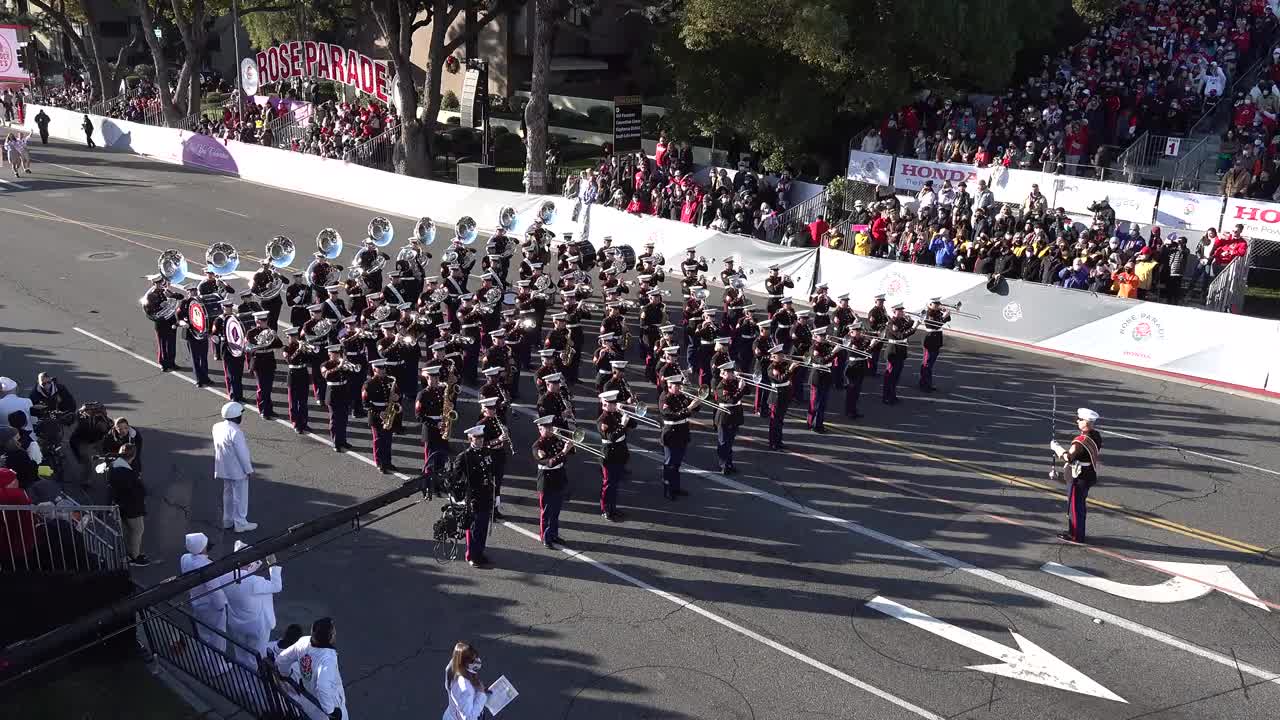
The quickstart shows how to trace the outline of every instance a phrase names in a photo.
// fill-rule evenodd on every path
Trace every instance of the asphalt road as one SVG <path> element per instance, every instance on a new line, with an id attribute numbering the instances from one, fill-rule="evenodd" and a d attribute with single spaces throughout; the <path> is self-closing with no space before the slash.
<path id="1" fill-rule="evenodd" d="M 942 355 L 936 395 L 915 393 L 916 347 L 896 408 L 878 403 L 878 381 L 868 380 L 857 424 L 831 419 L 826 436 L 807 432 L 798 408 L 788 422 L 786 454 L 764 449 L 765 425 L 751 416 L 739 442 L 740 476 L 715 474 L 714 440 L 704 415 L 686 466 L 688 497 L 674 503 L 661 499 L 653 431 L 633 431 L 632 479 L 620 497 L 629 521 L 613 525 L 598 517 L 599 468 L 583 459 L 573 460 L 574 498 L 563 516 L 565 551 L 548 551 L 536 540 L 537 501 L 528 449 L 534 436 L 529 407 L 517 407 L 510 426 L 516 448 L 504 494 L 512 521 L 491 534 L 492 570 L 435 562 L 429 535 L 439 506 L 407 503 L 359 531 L 327 537 L 284 561 L 286 590 L 275 603 L 281 625 L 329 614 L 341 624 L 340 657 L 353 715 L 380 718 L 432 716 L 442 708 L 441 672 L 454 641 L 465 638 L 481 647 L 489 681 L 505 673 L 522 694 L 507 713 L 528 718 L 1169 718 L 1273 718 L 1279 716 L 1280 573 L 1269 549 L 1280 545 L 1274 517 L 1280 466 L 1274 435 L 1280 407 L 1269 402 L 955 338 Z M 223 239 L 255 257 L 273 234 L 288 234 L 306 251 L 319 228 L 336 226 L 351 243 L 375 213 L 133 157 L 55 145 L 34 148 L 36 174 L 0 184 L 0 371 L 29 385 L 39 370 L 52 370 L 81 400 L 100 399 L 146 433 L 147 480 L 153 491 L 145 546 L 159 564 L 136 573 L 146 583 L 175 573 L 184 532 L 204 530 L 224 554 L 234 538 L 219 531 L 220 489 L 211 479 L 208 433 L 223 399 L 154 367 L 151 327 L 136 305 L 160 250 L 175 246 L 199 264 L 208 243 Z M 335 455 L 324 443 L 250 414 L 245 423 L 261 479 L 251 489 L 252 540 L 393 486 L 360 457 Z M 1089 519 L 1092 546 L 1068 545 L 1053 537 L 1066 523 L 1062 488 L 1045 479 L 1055 385 L 1060 439 L 1068 434 L 1075 406 L 1088 405 L 1102 413 L 1106 464 Z M 396 465 L 415 469 L 421 458 L 415 427 L 396 442 Z M 1059 576 L 1071 569 L 1113 582 L 1103 589 Z M 368 449 L 368 430 L 353 424 L 355 447 Z M 460 428 L 478 413 L 474 403 L 462 403 Z M 324 428 L 322 408 L 313 406 L 312 426 Z M 648 402 L 653 389 L 633 380 Z"/>

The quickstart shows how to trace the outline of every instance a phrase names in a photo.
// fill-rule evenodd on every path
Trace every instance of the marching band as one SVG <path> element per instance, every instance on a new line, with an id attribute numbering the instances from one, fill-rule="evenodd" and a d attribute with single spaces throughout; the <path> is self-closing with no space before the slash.
<path id="1" fill-rule="evenodd" d="M 744 420 L 744 403 L 769 421 L 768 447 L 783 451 L 784 420 L 793 402 L 807 402 L 807 428 L 824 433 L 831 389 L 844 390 L 844 416 L 856 420 L 864 377 L 878 374 L 880 355 L 887 354 L 881 400 L 894 405 L 911 337 L 924 330 L 919 387 L 930 392 L 944 332 L 959 308 L 934 297 L 918 314 L 877 295 L 863 323 L 844 294 L 833 299 L 826 284 L 815 287 L 806 310 L 797 311 L 789 294 L 796 281 L 772 265 L 763 280 L 767 317 L 762 317 L 745 293 L 749 271 L 736 257 L 726 257 L 717 277 L 725 289 L 720 307 L 708 306 L 710 261 L 691 248 L 673 269 L 649 242 L 640 255 L 605 238 L 602 248 L 549 231 L 555 205 L 546 202 L 522 240 L 514 236 L 514 210 L 503 209 L 498 230 L 478 252 L 474 219 L 462 218 L 432 274 L 434 222 L 424 217 L 394 258 L 384 251 L 395 233 L 387 218 L 373 218 L 349 269 L 334 263 L 343 251 L 343 239 L 332 227 L 318 233 L 314 255 L 303 273 L 285 273 L 298 254 L 292 239 L 272 237 L 248 290 L 238 296 L 228 281 L 240 263 L 238 251 L 220 242 L 206 252 L 205 277 L 184 288 L 186 261 L 178 251 L 164 250 L 140 304 L 155 327 L 158 361 L 164 371 L 175 369 L 177 329 L 183 329 L 197 386 L 209 385 L 207 350 L 223 365 L 227 395 L 241 402 L 246 364 L 256 380 L 256 405 L 264 418 L 274 418 L 272 391 L 279 359 L 287 368 L 288 420 L 298 434 L 309 433 L 310 397 L 329 408 L 329 437 L 336 452 L 348 451 L 348 419 L 368 418 L 374 462 L 382 473 L 392 473 L 391 438 L 404 430 L 404 408 L 412 402 L 412 418 L 420 425 L 424 475 L 455 471 L 482 485 L 490 506 L 474 522 L 501 520 L 503 476 L 514 449 L 507 424 L 525 370 L 534 373 L 538 435 L 532 451 L 537 464 L 542 540 L 550 547 L 559 541 L 559 515 L 568 482 L 566 462 L 578 449 L 598 457 L 601 469 L 600 513 L 618 522 L 617 489 L 628 475 L 628 433 L 642 425 L 659 429 L 663 456 L 660 478 L 664 497 L 673 500 L 685 495 L 680 470 L 691 439 L 691 420 L 703 404 L 712 409 L 720 472 L 734 474 L 734 443 Z M 450 458 L 459 382 L 478 384 L 480 418 L 467 430 L 468 448 Z M 580 381 L 584 354 L 600 407 L 594 422 L 600 445 L 587 444 L 576 414 L 572 388 Z M 644 378 L 656 385 L 656 418 L 651 418 L 626 376 L 637 345 Z M 669 322 L 667 292 L 659 287 L 669 272 L 679 277 L 684 299 L 678 323 Z M 483 562 L 486 527 L 469 536 L 468 558 Z M 598 345 L 592 352 L 586 345 L 586 326 L 598 328 Z M 278 330 L 286 305 L 289 328 Z"/>

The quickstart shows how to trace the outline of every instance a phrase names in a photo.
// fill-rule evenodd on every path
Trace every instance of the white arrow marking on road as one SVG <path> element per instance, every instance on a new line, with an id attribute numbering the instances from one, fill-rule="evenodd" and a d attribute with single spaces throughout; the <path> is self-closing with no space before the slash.
<path id="1" fill-rule="evenodd" d="M 1175 575 L 1166 581 L 1152 585 L 1136 585 L 1121 583 L 1096 576 L 1082 570 L 1054 562 L 1045 563 L 1041 569 L 1053 575 L 1111 594 L 1128 599 L 1146 602 L 1169 604 L 1197 599 L 1217 590 L 1270 613 L 1270 608 L 1257 597 L 1228 566 L 1145 560 L 1136 561 Z"/>
<path id="2" fill-rule="evenodd" d="M 868 603 L 868 607 L 906 622 L 932 634 L 1000 661 L 999 664 L 969 666 L 968 669 L 994 674 L 1123 703 L 1128 702 L 1014 631 L 1009 630 L 1020 649 L 1013 649 L 966 630 L 944 622 L 878 595 Z"/>

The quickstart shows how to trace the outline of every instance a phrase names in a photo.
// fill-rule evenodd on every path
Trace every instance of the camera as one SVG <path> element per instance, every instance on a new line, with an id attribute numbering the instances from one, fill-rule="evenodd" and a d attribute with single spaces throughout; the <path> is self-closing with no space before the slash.
<path id="1" fill-rule="evenodd" d="M 464 502 L 460 503 L 451 501 L 446 503 L 442 508 L 441 515 L 435 522 L 433 526 L 433 538 L 438 542 L 461 539 L 473 523 L 473 514 L 468 504 Z"/>

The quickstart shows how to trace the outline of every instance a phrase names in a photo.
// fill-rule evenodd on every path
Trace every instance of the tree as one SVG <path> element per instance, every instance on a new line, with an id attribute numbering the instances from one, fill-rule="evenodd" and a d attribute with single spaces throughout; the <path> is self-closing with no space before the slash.
<path id="1" fill-rule="evenodd" d="M 106 72 L 107 59 L 101 53 L 101 39 L 98 21 L 98 5 L 84 0 L 74 0 L 53 4 L 47 0 L 31 0 L 30 5 L 40 12 L 33 14 L 20 14 L 9 12 L 0 12 L 0 21 L 30 27 L 34 30 L 50 36 L 65 35 L 74 53 L 85 69 L 85 74 L 95 99 L 109 98 L 117 94 L 117 89 L 127 70 L 124 61 L 142 43 L 138 36 L 131 37 L 130 42 L 121 48 L 110 75 Z M 84 28 L 87 32 L 82 34 L 80 28 Z"/>
<path id="2" fill-rule="evenodd" d="M 1019 51 L 1047 39 L 1061 13 L 1070 11 L 1071 0 L 1029 3 L 1018 0 L 971 0 L 949 3 L 921 3 L 911 0 L 685 0 L 682 6 L 671 8 L 660 43 L 662 57 L 673 76 L 675 113 L 671 119 L 706 133 L 730 131 L 750 139 L 753 149 L 761 154 L 794 153 L 828 142 L 843 142 L 854 119 L 895 106 L 917 89 L 935 87 L 1002 88 L 1009 82 Z M 1098 4 L 1106 0 L 1076 0 Z"/>
<path id="3" fill-rule="evenodd" d="M 364 4 L 361 0 L 347 0 L 340 2 L 321 0 L 269 0 L 259 5 L 273 7 L 272 12 L 255 12 L 241 18 L 251 47 L 264 48 L 288 39 L 320 39 L 343 44 L 356 30 Z"/>
<path id="4" fill-rule="evenodd" d="M 525 109 L 527 193 L 542 194 L 547 192 L 546 161 L 548 138 L 550 51 L 554 40 L 555 24 L 568 5 L 564 0 L 533 0 L 534 24 L 532 51 L 532 67 L 530 93 L 530 100 Z"/>
<path id="5" fill-rule="evenodd" d="M 401 152 L 396 163 L 396 172 L 417 177 L 428 177 L 431 171 L 436 120 L 442 101 L 440 90 L 443 69 L 446 58 L 476 36 L 480 30 L 500 15 L 512 12 L 523 3 L 519 0 L 371 0 L 371 8 L 386 45 L 390 71 L 394 78 L 394 99 L 399 118 Z M 420 101 L 415 85 L 411 57 L 414 31 L 430 27 L 426 76 L 422 100 L 425 111 L 419 116 Z M 474 14 L 478 19 L 473 23 L 468 22 L 453 38 L 447 33 L 461 14 Z"/>

